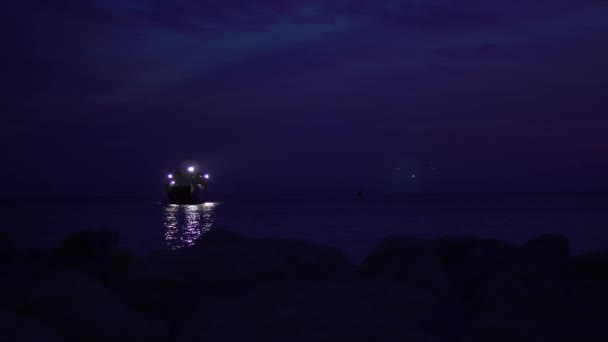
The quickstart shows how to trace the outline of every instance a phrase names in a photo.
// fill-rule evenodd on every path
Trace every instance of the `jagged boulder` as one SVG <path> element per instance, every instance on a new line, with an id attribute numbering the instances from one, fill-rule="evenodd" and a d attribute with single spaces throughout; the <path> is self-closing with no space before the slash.
<path id="1" fill-rule="evenodd" d="M 101 342 L 110 341 L 167 341 L 169 332 L 160 324 L 151 322 L 138 312 L 119 301 L 115 296 L 97 282 L 92 279 L 73 272 L 58 272 L 41 278 L 20 279 L 22 286 L 12 286 L 7 289 L 15 292 L 6 294 L 14 297 L 8 304 L 15 310 L 29 315 L 49 325 L 70 341 L 97 341 Z"/>
<path id="2" fill-rule="evenodd" d="M 436 239 L 431 242 L 431 248 L 438 257 L 442 269 L 447 275 L 451 288 L 459 297 L 468 298 L 474 295 L 474 293 L 495 275 L 506 268 L 513 260 L 517 252 L 517 247 L 502 241 L 492 239 L 447 237 Z"/>
<path id="3" fill-rule="evenodd" d="M 597 251 L 576 256 L 572 258 L 571 267 L 571 274 L 575 281 L 599 284 L 603 287 L 608 283 L 608 249 Z"/>
<path id="4" fill-rule="evenodd" d="M 513 268 L 522 272 L 535 273 L 541 276 L 550 274 L 555 275 L 562 275 L 567 272 L 571 257 L 569 242 L 566 238 L 559 235 L 550 234 L 546 234 L 526 242 L 522 247 L 518 255 L 518 259 Z"/>
<path id="5" fill-rule="evenodd" d="M 422 239 L 407 237 L 394 236 L 386 239 L 373 249 L 363 262 L 359 270 L 365 275 L 387 277 L 399 279 L 405 276 L 411 268 L 416 267 L 420 260 L 428 256 L 429 250 L 429 242 Z"/>
<path id="6" fill-rule="evenodd" d="M 468 324 L 462 340 L 467 341 L 565 341 L 608 341 L 608 333 L 605 328 L 607 317 L 604 305 L 598 309 L 595 298 L 579 293 L 567 283 L 555 283 L 550 286 L 532 286 L 526 289 L 503 278 L 507 285 L 513 287 L 511 291 L 497 291 L 484 301 L 479 309 Z M 595 306 L 598 310 L 590 309 Z"/>
<path id="7" fill-rule="evenodd" d="M 576 306 L 575 313 L 578 317 L 583 317 L 587 318 L 587 324 L 591 325 L 595 324 L 596 331 L 604 322 L 608 322 L 608 291 L 606 290 L 608 287 L 608 249 L 598 251 L 576 256 L 572 258 L 570 270 L 570 279 L 573 285 Z M 603 331 L 606 329 L 598 329 Z M 607 334 L 600 336 L 606 336 Z"/>
<path id="8" fill-rule="evenodd" d="M 6 263 L 14 259 L 15 254 L 15 250 L 12 242 L 7 235 L 3 234 L 0 233 L 0 264 Z"/>
<path id="9" fill-rule="evenodd" d="M 427 289 L 435 293 L 450 297 L 467 300 L 475 294 L 484 282 L 488 281 L 493 275 L 505 268 L 515 255 L 516 247 L 500 241 L 489 239 L 467 238 L 442 238 L 430 241 L 415 238 L 403 237 L 392 237 L 385 240 L 372 250 L 361 266 L 360 270 L 362 275 L 368 277 L 377 277 L 390 279 Z"/>
<path id="10" fill-rule="evenodd" d="M 62 262 L 68 264 L 78 264 L 92 260 L 103 259 L 109 256 L 118 249 L 120 238 L 118 233 L 112 231 L 103 230 L 99 231 L 83 231 L 75 233 L 67 237 L 62 244 L 58 247 L 54 256 L 57 262 Z"/>
<path id="11" fill-rule="evenodd" d="M 106 285 L 124 302 L 134 307 L 151 319 L 165 322 L 172 331 L 182 322 L 198 310 L 204 296 L 196 283 L 187 282 L 180 278 L 172 276 L 170 272 L 158 272 L 154 264 L 146 263 L 135 263 L 128 273 L 121 277 L 113 279 Z"/>
<path id="12" fill-rule="evenodd" d="M 413 289 L 404 290 L 403 286 L 397 286 L 393 283 L 380 281 L 356 281 L 317 280 L 313 281 L 288 281 L 261 286 L 246 295 L 204 306 L 199 313 L 184 323 L 177 332 L 176 342 L 203 341 L 311 341 L 441 341 L 442 339 L 425 326 L 439 307 L 435 305 L 435 298 L 424 291 Z M 459 319 L 457 315 L 446 319 Z"/>
<path id="13" fill-rule="evenodd" d="M 2 341 L 36 342 L 34 341 L 57 342 L 64 342 L 66 341 L 58 332 L 42 322 L 36 319 L 13 312 L 2 309 L 0 309 L 0 334 Z"/>
<path id="14" fill-rule="evenodd" d="M 48 261 L 48 267 L 51 269 L 71 268 L 83 273 L 89 274 L 95 277 L 102 282 L 106 282 L 114 276 L 119 276 L 123 273 L 128 272 L 135 259 L 133 254 L 119 246 L 120 238 L 118 233 L 111 231 L 103 230 L 101 231 L 84 231 L 75 233 L 71 235 L 56 249 L 52 253 Z"/>
<path id="15" fill-rule="evenodd" d="M 441 292 L 445 291 L 446 285 L 446 276 L 441 267 L 439 257 L 433 250 L 429 242 L 422 239 L 407 237 L 391 237 L 383 241 L 373 249 L 363 262 L 360 268 L 360 273 L 365 277 L 388 279 L 399 281 L 415 286 L 437 292 Z"/>
<path id="16" fill-rule="evenodd" d="M 352 268 L 349 260 L 338 250 L 304 242 L 274 239 L 256 239 L 244 237 L 230 232 L 220 230 L 209 232 L 196 246 L 172 251 L 160 251 L 141 261 L 132 262 L 128 271 L 109 280 L 106 285 L 125 302 L 137 308 L 148 317 L 166 322 L 172 330 L 197 311 L 201 305 L 228 297 L 232 297 L 251 290 L 260 284 L 285 280 L 302 279 L 322 279 L 347 274 Z"/>
<path id="17" fill-rule="evenodd" d="M 339 250 L 306 242 L 277 239 L 257 239 L 245 237 L 226 231 L 217 230 L 209 232 L 196 246 L 174 251 L 155 252 L 147 261 L 156 267 L 158 271 L 176 280 L 198 284 L 200 289 L 214 295 L 231 294 L 263 282 L 296 279 L 320 279 L 350 272 L 352 267 L 347 257 Z"/>
<path id="18" fill-rule="evenodd" d="M 554 235 L 545 235 L 529 241 L 519 248 L 512 262 L 501 272 L 496 275 L 480 291 L 480 300 L 471 320 L 465 340 L 478 341 L 494 340 L 505 341 L 522 341 L 571 340 L 577 337 L 585 337 L 584 333 L 576 328 L 579 322 L 574 314 L 577 299 L 574 295 L 572 287 L 568 280 L 569 248 L 567 239 Z"/>

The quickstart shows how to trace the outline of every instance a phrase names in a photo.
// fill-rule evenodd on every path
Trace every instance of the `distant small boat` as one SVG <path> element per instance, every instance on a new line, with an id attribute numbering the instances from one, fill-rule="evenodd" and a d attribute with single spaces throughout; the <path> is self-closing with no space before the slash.
<path id="1" fill-rule="evenodd" d="M 356 193 L 357 197 L 361 197 L 359 198 L 363 197 L 364 194 L 363 191 L 359 191 Z"/>
<path id="2" fill-rule="evenodd" d="M 208 173 L 204 173 L 198 172 L 194 166 L 189 166 L 182 172 L 177 172 L 168 174 L 166 188 L 168 202 L 172 204 L 195 204 L 202 200 L 202 198 L 208 187 L 210 177 Z"/>

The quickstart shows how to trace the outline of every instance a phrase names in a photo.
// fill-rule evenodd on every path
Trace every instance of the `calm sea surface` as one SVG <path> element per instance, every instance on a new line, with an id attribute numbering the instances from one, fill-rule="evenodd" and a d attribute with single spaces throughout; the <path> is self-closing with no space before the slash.
<path id="1" fill-rule="evenodd" d="M 9 234 L 21 247 L 54 247 L 71 232 L 89 229 L 110 229 L 120 232 L 124 246 L 140 254 L 145 254 L 158 249 L 174 249 L 189 245 L 213 229 L 229 229 L 252 237 L 274 237 L 306 240 L 340 248 L 355 261 L 360 261 L 374 245 L 390 235 L 407 235 L 428 238 L 443 236 L 466 236 L 489 237 L 519 243 L 543 233 L 556 233 L 569 237 L 574 254 L 608 246 L 608 196 L 596 194 L 558 195 L 427 195 L 348 197 L 229 197 L 215 199 L 201 205 L 163 205 L 156 199 L 41 200 L 29 202 L 16 202 L 4 201 L 0 203 L 1 230 Z"/>

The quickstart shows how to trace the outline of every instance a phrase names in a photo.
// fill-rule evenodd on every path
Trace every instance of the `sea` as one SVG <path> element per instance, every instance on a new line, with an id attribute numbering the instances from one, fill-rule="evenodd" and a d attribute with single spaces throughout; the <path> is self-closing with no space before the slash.
<path id="1" fill-rule="evenodd" d="M 120 233 L 122 245 L 140 255 L 146 255 L 156 250 L 182 248 L 193 244 L 213 229 L 227 229 L 250 237 L 296 239 L 339 248 L 356 263 L 362 261 L 372 248 L 384 239 L 394 235 L 411 236 L 427 239 L 450 236 L 468 236 L 498 239 L 518 244 L 546 233 L 563 235 L 569 239 L 572 252 L 578 254 L 608 247 L 608 194 L 409 194 L 403 195 L 330 196 L 229 196 L 209 198 L 207 202 L 195 205 L 175 205 L 163 204 L 160 198 L 55 198 L 0 201 L 0 231 L 8 235 L 17 247 L 25 249 L 50 248 L 56 246 L 71 233 L 84 230 L 112 230 Z"/>

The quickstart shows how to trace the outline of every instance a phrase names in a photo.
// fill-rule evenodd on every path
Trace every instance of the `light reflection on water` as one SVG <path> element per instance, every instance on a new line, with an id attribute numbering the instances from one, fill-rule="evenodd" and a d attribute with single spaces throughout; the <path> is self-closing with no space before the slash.
<path id="1" fill-rule="evenodd" d="M 215 218 L 215 211 L 219 203 L 215 202 L 207 202 L 207 203 L 192 205 L 166 205 L 164 214 L 165 240 L 166 246 L 171 249 L 177 249 L 193 245 L 200 237 L 211 229 Z"/>

